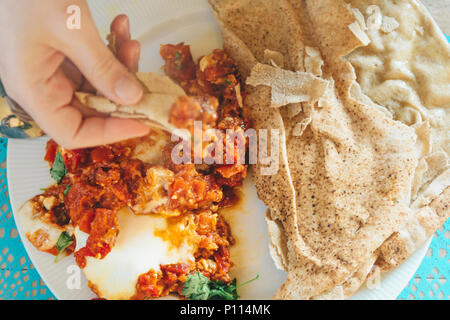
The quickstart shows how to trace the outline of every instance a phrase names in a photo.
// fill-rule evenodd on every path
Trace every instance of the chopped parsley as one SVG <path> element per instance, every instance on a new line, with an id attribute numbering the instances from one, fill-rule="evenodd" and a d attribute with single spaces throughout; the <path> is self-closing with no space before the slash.
<path id="1" fill-rule="evenodd" d="M 177 68 L 179 71 L 182 70 L 182 56 L 180 52 L 176 52 L 175 55 L 175 64 Z"/>
<path id="2" fill-rule="evenodd" d="M 60 184 L 63 177 L 68 173 L 64 162 L 63 156 L 58 152 L 56 155 L 55 160 L 51 169 L 50 170 L 50 174 L 53 179 L 59 184 Z"/>
<path id="3" fill-rule="evenodd" d="M 236 300 L 240 297 L 237 292 L 237 289 L 258 279 L 259 275 L 253 279 L 246 282 L 238 286 L 236 284 L 236 278 L 229 285 L 222 281 L 212 281 L 199 272 L 189 275 L 186 281 L 182 290 L 182 294 L 189 300 Z"/>
<path id="4" fill-rule="evenodd" d="M 63 255 L 65 251 L 74 241 L 74 240 L 66 231 L 62 232 L 58 239 L 56 246 L 57 249 L 59 253 L 58 254 L 55 259 L 55 263 L 59 262 Z"/>
<path id="5" fill-rule="evenodd" d="M 63 191 L 64 196 L 68 196 L 67 195 L 70 190 L 72 186 L 73 185 L 70 184 L 66 185 L 64 192 Z"/>
<path id="6" fill-rule="evenodd" d="M 232 81 L 227 80 L 225 81 L 228 85 L 232 85 Z"/>
<path id="7" fill-rule="evenodd" d="M 210 280 L 199 272 L 188 276 L 187 281 L 186 281 L 182 290 L 182 294 L 187 298 L 185 299 L 194 300 L 208 300 L 210 290 L 209 286 Z"/>

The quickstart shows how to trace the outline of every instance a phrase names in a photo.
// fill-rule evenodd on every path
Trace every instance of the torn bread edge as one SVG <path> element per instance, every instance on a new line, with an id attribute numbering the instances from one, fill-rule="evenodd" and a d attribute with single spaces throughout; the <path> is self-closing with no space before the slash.
<path id="1" fill-rule="evenodd" d="M 168 77 L 153 73 L 143 73 L 141 72 L 136 74 L 137 79 L 144 85 L 146 92 L 138 103 L 134 105 L 120 105 L 102 96 L 92 94 L 83 92 L 76 92 L 75 95 L 80 102 L 85 106 L 112 117 L 127 119 L 135 119 L 141 121 L 150 126 L 173 133 L 185 139 L 190 139 L 189 134 L 186 130 L 182 130 L 169 123 L 170 113 L 173 105 L 180 97 L 185 96 L 185 91 Z"/>

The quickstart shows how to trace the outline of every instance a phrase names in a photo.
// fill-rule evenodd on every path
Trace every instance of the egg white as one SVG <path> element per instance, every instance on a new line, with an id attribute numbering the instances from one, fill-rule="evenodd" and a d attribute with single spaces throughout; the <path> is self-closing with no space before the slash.
<path id="1" fill-rule="evenodd" d="M 154 235 L 155 231 L 167 228 L 167 222 L 165 218 L 152 215 L 134 215 L 130 209 L 124 208 L 117 213 L 119 232 L 115 245 L 110 253 L 102 260 L 87 256 L 87 263 L 83 271 L 96 293 L 103 299 L 114 300 L 130 299 L 136 292 L 136 284 L 139 276 L 152 269 L 156 271 L 160 270 L 160 265 L 179 263 L 191 263 L 195 261 L 194 256 L 195 246 L 189 241 L 185 241 L 182 245 L 175 247 L 168 241 Z M 85 246 L 88 235 L 75 227 L 75 234 L 77 245 L 77 250 Z"/>
<path id="2" fill-rule="evenodd" d="M 46 213 L 37 211 L 33 205 L 31 200 L 25 203 L 19 210 L 20 224 L 24 233 L 30 241 L 33 237 L 35 233 L 39 233 L 44 240 L 39 242 L 39 244 L 31 242 L 38 250 L 43 251 L 50 250 L 55 247 L 62 232 L 67 231 L 70 235 L 71 231 L 68 226 L 62 227 L 51 222 L 45 214 Z"/>

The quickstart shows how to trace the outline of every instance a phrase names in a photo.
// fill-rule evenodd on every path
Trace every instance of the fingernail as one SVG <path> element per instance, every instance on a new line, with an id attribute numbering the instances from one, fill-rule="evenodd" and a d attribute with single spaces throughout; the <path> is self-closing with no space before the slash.
<path id="1" fill-rule="evenodd" d="M 124 75 L 116 82 L 115 87 L 115 91 L 117 96 L 124 102 L 130 104 L 137 103 L 140 99 L 142 97 L 143 91 L 142 87 L 129 75 Z"/>

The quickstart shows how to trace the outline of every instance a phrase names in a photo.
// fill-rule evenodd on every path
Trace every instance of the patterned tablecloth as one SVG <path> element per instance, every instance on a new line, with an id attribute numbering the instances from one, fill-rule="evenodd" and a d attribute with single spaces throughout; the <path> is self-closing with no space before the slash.
<path id="1" fill-rule="evenodd" d="M 0 138 L 0 145 L 0 261 L 0 299 L 55 299 L 54 295 L 46 286 L 33 266 L 26 252 L 18 233 L 11 209 L 9 198 L 6 173 L 7 139 Z M 435 235 L 430 248 L 420 267 L 413 278 L 397 299 L 443 299 L 448 300 L 450 296 L 450 219 Z"/>

